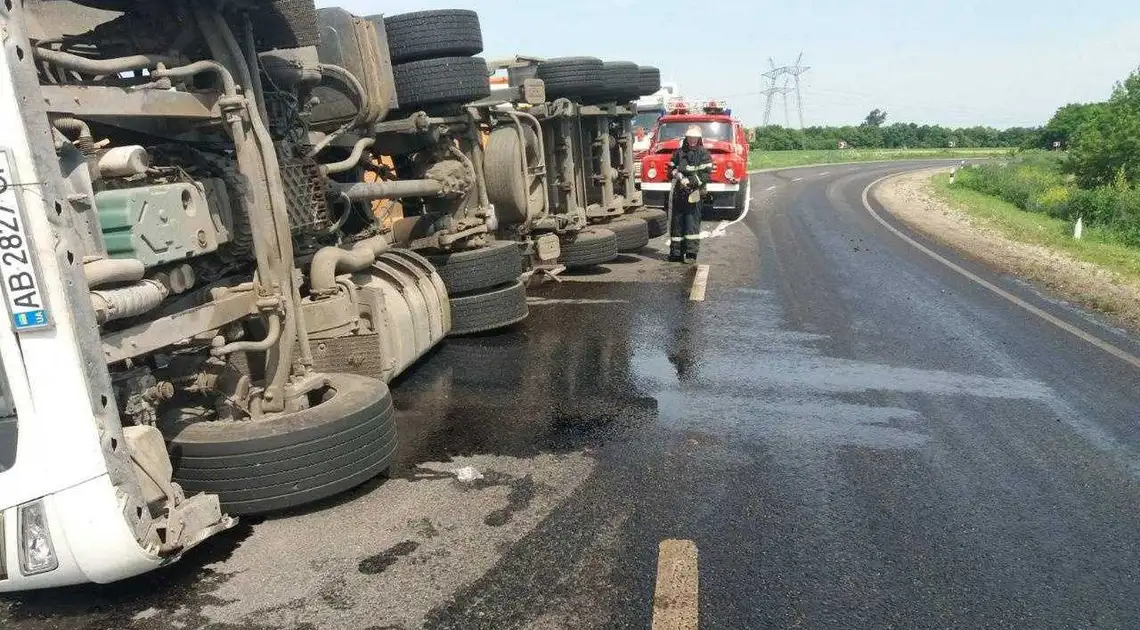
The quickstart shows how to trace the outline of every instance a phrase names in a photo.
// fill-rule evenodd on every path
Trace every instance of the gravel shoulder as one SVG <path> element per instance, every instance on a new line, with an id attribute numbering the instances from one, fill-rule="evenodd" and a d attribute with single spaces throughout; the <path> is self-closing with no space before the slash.
<path id="1" fill-rule="evenodd" d="M 935 191 L 931 179 L 935 174 L 948 172 L 947 167 L 909 172 L 883 182 L 873 194 L 898 219 L 917 231 L 974 259 L 982 262 L 1000 271 L 1032 282 L 1069 301 L 1104 313 L 1117 324 L 1133 331 L 1140 330 L 1140 284 L 1115 272 L 1089 262 L 1079 260 L 1068 254 L 1035 244 L 1018 241 L 939 197 Z"/>

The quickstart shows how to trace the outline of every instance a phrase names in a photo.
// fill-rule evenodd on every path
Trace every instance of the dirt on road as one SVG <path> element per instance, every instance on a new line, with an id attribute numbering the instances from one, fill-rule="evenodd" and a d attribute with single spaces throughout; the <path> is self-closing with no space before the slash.
<path id="1" fill-rule="evenodd" d="M 939 198 L 933 189 L 932 176 L 950 169 L 938 168 L 911 172 L 886 180 L 874 194 L 894 216 L 925 235 L 966 255 L 1008 274 L 1030 281 L 1071 302 L 1105 313 L 1117 324 L 1134 331 L 1140 330 L 1140 284 L 1095 264 L 1078 260 L 1063 252 L 1014 240 Z"/>

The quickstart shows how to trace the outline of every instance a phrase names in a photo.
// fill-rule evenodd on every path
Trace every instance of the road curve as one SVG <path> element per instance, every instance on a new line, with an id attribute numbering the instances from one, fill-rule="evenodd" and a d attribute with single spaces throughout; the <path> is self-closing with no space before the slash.
<path id="1" fill-rule="evenodd" d="M 703 628 L 1140 628 L 1140 482 L 1140 371 L 1057 323 L 1061 322 L 1130 356 L 1140 352 L 1132 338 L 1013 279 L 1002 277 L 914 235 L 867 196 L 886 226 L 864 206 L 864 191 L 879 178 L 930 163 L 882 163 L 802 168 L 753 175 L 749 215 L 720 232 L 708 221 L 700 261 L 708 270 L 701 301 L 691 300 L 694 268 L 664 263 L 661 249 L 531 291 L 531 319 L 505 334 L 450 341 L 395 385 L 402 444 L 392 478 L 298 515 L 260 522 L 161 573 L 115 587 L 88 587 L 0 601 L 0 627 L 26 630 L 117 627 L 131 630 L 233 628 L 647 628 L 653 625 L 659 566 L 682 567 L 696 574 L 675 582 L 675 601 L 691 602 Z M 448 472 L 463 464 L 478 467 L 486 479 L 464 487 Z M 932 252 L 961 267 L 970 277 L 931 257 Z"/>

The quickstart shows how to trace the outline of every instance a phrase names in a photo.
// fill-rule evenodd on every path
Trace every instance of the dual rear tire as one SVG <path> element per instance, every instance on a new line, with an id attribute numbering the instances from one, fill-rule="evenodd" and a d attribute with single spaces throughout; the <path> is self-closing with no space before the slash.
<path id="1" fill-rule="evenodd" d="M 448 289 L 452 320 L 451 336 L 460 336 L 491 331 L 521 322 L 529 315 L 524 286 L 518 279 L 522 271 L 522 258 L 517 245 L 509 241 L 496 241 L 483 248 L 438 255 L 428 256 Z"/>
<path id="2" fill-rule="evenodd" d="M 384 17 L 383 22 L 393 69 L 397 98 L 401 110 L 447 105 L 464 104 L 484 98 L 491 93 L 486 61 L 476 56 L 484 50 L 478 13 L 470 10 L 453 9 L 415 12 Z"/>

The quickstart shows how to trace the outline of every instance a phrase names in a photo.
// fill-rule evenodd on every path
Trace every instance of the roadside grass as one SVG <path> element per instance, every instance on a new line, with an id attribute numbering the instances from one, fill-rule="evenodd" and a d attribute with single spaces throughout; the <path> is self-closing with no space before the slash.
<path id="1" fill-rule="evenodd" d="M 837 150 L 814 150 L 762 151 L 753 149 L 750 153 L 749 169 L 783 168 L 821 164 L 911 159 L 946 159 L 988 157 L 1010 155 L 1012 149 L 884 149 L 862 150 L 857 149 Z"/>
<path id="2" fill-rule="evenodd" d="M 949 184 L 949 174 L 939 174 L 932 178 L 934 193 L 953 207 L 964 212 L 983 226 L 991 228 L 1014 241 L 1042 246 L 1067 253 L 1077 260 L 1093 264 L 1117 273 L 1131 282 L 1140 282 L 1140 249 L 1123 244 L 1116 235 L 1104 229 L 1085 225 L 1081 241 L 1073 238 L 1073 224 L 1069 221 L 1023 210 L 1013 204 L 989 195 Z"/>

